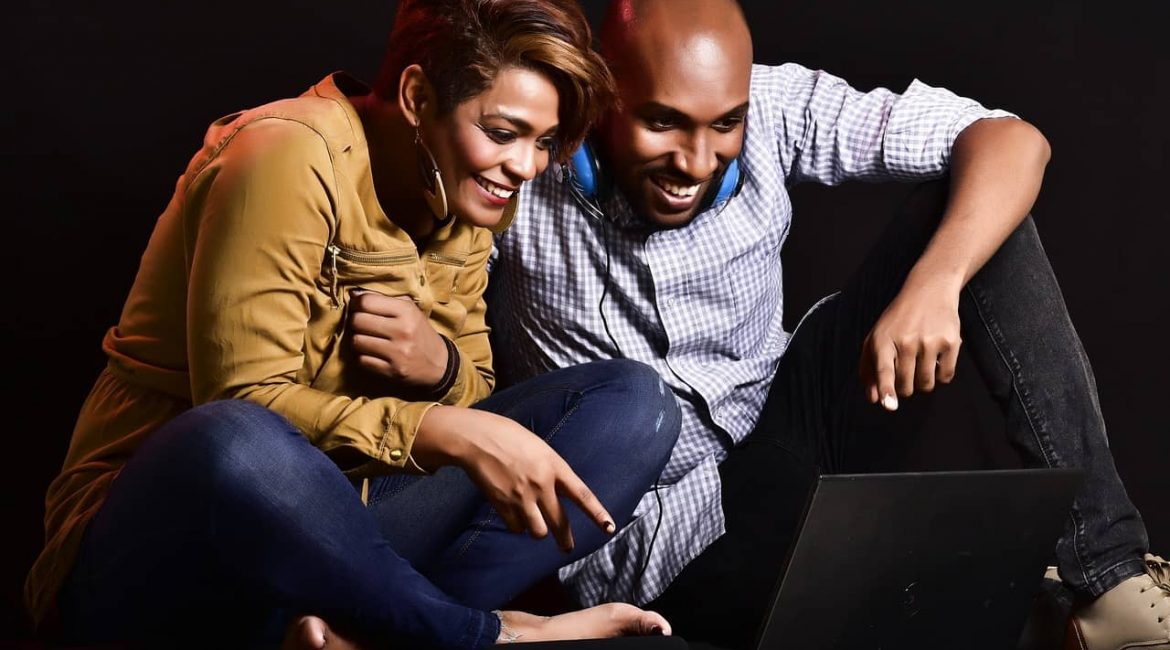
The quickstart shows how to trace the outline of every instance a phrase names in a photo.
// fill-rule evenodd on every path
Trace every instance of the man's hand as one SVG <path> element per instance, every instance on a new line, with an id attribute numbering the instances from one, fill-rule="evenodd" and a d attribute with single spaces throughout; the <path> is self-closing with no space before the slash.
<path id="1" fill-rule="evenodd" d="M 605 532 L 612 534 L 616 528 L 611 516 L 593 493 L 560 456 L 539 437 L 511 419 L 485 411 L 451 406 L 436 406 L 428 410 L 419 426 L 411 454 L 416 462 L 428 469 L 447 463 L 461 466 L 496 509 L 510 530 L 517 532 L 527 531 L 535 538 L 543 538 L 551 531 L 559 547 L 566 552 L 573 550 L 574 542 L 568 518 L 558 498 L 564 496 L 574 502 Z"/>
<path id="2" fill-rule="evenodd" d="M 931 391 L 937 382 L 948 383 L 953 378 L 960 344 L 958 305 L 960 291 L 1024 219 L 1036 199 L 1050 153 L 1048 142 L 1035 127 L 1019 119 L 981 119 L 967 126 L 956 139 L 951 155 L 949 202 L 938 228 L 907 278 L 902 289 L 881 316 L 864 342 L 859 367 L 862 382 L 872 403 L 879 402 L 890 411 L 897 409 L 899 395 L 907 397 L 916 390 Z"/>
<path id="3" fill-rule="evenodd" d="M 405 296 L 389 296 L 360 289 L 351 295 L 349 318 L 352 345 L 362 367 L 396 382 L 422 388 L 433 388 L 442 379 L 446 368 L 448 353 L 444 342 L 412 300 Z"/>
<path id="4" fill-rule="evenodd" d="M 959 289 L 954 281 L 937 279 L 916 285 L 911 278 L 882 314 L 865 340 L 859 365 L 861 380 L 871 403 L 879 403 L 890 412 L 898 408 L 898 396 L 907 397 L 917 391 L 931 392 L 937 383 L 948 383 L 953 379 L 961 342 L 958 311 Z"/>

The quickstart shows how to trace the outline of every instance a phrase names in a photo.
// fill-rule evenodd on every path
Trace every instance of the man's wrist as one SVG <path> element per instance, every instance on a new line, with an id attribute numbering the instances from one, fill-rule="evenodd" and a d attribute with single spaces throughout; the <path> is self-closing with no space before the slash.
<path id="1" fill-rule="evenodd" d="M 957 297 L 966 282 L 966 273 L 962 268 L 954 267 L 940 268 L 920 264 L 913 267 L 908 275 L 902 289 L 912 291 L 923 290 L 935 292 L 942 290 Z"/>

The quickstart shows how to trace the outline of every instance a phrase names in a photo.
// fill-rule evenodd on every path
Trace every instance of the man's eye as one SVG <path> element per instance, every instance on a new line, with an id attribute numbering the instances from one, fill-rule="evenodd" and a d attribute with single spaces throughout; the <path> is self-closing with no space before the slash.
<path id="1" fill-rule="evenodd" d="M 730 118 L 726 119 L 720 120 L 713 124 L 713 128 L 718 131 L 724 133 L 730 132 L 739 127 L 739 125 L 743 123 L 743 118 Z"/>
<path id="2" fill-rule="evenodd" d="M 515 133 L 501 129 L 483 129 L 489 138 L 498 144 L 509 144 L 515 141 L 517 137 Z"/>

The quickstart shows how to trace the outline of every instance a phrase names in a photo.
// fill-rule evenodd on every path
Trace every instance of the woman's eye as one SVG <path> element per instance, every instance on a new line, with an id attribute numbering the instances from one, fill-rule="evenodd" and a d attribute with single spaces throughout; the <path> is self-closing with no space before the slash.
<path id="1" fill-rule="evenodd" d="M 675 127 L 674 123 L 667 119 L 649 118 L 646 121 L 647 126 L 652 130 L 657 131 L 664 131 Z"/>
<path id="2" fill-rule="evenodd" d="M 483 129 L 489 138 L 498 144 L 509 144 L 515 141 L 517 137 L 515 133 L 501 129 Z"/>
<path id="3" fill-rule="evenodd" d="M 545 151 L 550 150 L 554 148 L 556 143 L 555 139 L 550 137 L 546 137 L 537 139 L 536 143 L 536 147 L 540 150 Z"/>

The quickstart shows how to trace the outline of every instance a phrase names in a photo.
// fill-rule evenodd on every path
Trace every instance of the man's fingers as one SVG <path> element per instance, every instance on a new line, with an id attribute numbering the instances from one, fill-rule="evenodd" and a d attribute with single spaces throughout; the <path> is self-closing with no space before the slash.
<path id="1" fill-rule="evenodd" d="M 895 363 L 895 370 L 896 374 L 895 383 L 897 394 L 901 397 L 907 397 L 913 395 L 918 346 L 909 341 L 903 341 L 897 345 L 897 355 Z"/>
<path id="2" fill-rule="evenodd" d="M 588 514 L 599 527 L 607 533 L 612 534 L 617 530 L 612 517 L 586 484 L 565 464 L 559 473 L 558 480 L 560 491 L 574 501 L 584 512 Z"/>
<path id="3" fill-rule="evenodd" d="M 888 411 L 897 410 L 898 404 L 895 387 L 896 374 L 895 369 L 897 351 L 892 342 L 888 341 L 879 346 L 875 346 L 873 353 L 876 380 L 875 393 L 871 391 L 871 401 L 879 402 Z"/>
<path id="4" fill-rule="evenodd" d="M 574 547 L 574 540 L 572 535 L 570 523 L 554 491 L 548 491 L 542 494 L 539 505 L 545 521 L 547 522 L 559 548 L 563 551 L 568 552 L 572 551 Z"/>
<path id="5" fill-rule="evenodd" d="M 939 367 L 937 373 L 938 381 L 945 383 L 950 383 L 953 379 L 956 373 L 957 361 L 961 345 L 961 341 L 957 341 L 952 345 L 948 346 L 940 355 L 939 360 Z"/>
<path id="6" fill-rule="evenodd" d="M 870 403 L 877 403 L 880 397 L 879 393 L 877 376 L 874 361 L 874 352 L 872 344 L 873 338 L 872 331 L 866 338 L 862 346 L 861 356 L 859 360 L 859 377 Z"/>
<path id="7" fill-rule="evenodd" d="M 915 383 L 916 388 L 924 392 L 931 392 L 935 385 L 935 376 L 937 368 L 938 356 L 938 348 L 927 345 L 922 345 L 916 358 Z"/>

